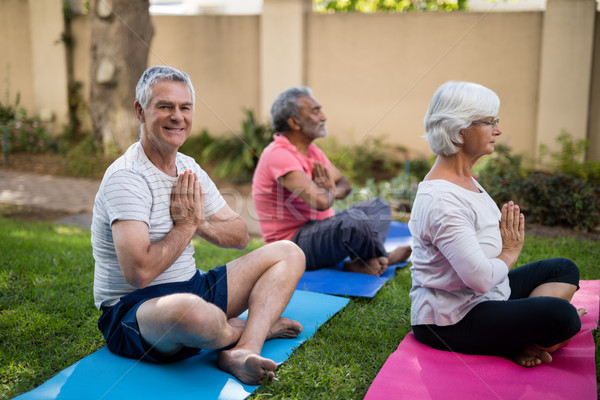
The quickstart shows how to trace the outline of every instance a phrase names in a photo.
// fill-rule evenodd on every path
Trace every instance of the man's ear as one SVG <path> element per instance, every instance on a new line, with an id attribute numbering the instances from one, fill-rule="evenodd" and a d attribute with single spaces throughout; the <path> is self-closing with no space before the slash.
<path id="1" fill-rule="evenodd" d="M 134 107 L 136 114 L 137 117 L 140 122 L 145 123 L 144 110 L 139 102 L 136 100 L 134 103 Z"/>
<path id="2" fill-rule="evenodd" d="M 299 130 L 301 127 L 301 125 L 298 119 L 293 117 L 289 117 L 286 121 L 288 125 L 291 129 Z"/>

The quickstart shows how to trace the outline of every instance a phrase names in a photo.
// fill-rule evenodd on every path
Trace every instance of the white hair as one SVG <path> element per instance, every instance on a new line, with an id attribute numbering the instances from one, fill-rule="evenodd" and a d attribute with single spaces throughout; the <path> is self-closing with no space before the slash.
<path id="1" fill-rule="evenodd" d="M 435 154 L 448 156 L 456 153 L 460 149 L 455 145 L 463 143 L 460 135 L 460 131 L 470 126 L 472 121 L 497 115 L 500 104 L 500 99 L 494 91 L 476 83 L 456 81 L 448 81 L 439 87 L 433 96 L 424 119 L 425 128 L 426 132 L 424 136 Z"/>

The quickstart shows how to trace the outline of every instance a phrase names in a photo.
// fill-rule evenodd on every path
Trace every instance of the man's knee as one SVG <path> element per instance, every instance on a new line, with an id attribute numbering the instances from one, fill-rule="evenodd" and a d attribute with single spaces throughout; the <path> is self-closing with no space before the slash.
<path id="1" fill-rule="evenodd" d="M 388 202 L 383 197 L 375 197 L 352 205 L 352 206 L 346 211 L 356 219 L 381 221 L 391 221 L 391 208 Z"/>
<path id="2" fill-rule="evenodd" d="M 370 237 L 370 229 L 368 224 L 366 220 L 366 215 L 362 212 L 363 218 L 356 218 L 352 215 L 347 215 L 346 218 L 341 219 L 338 228 L 342 235 L 344 241 L 349 241 L 353 238 Z"/>
<path id="3" fill-rule="evenodd" d="M 271 246 L 278 256 L 279 259 L 289 264 L 289 268 L 295 269 L 300 273 L 304 272 L 306 260 L 305 255 L 302 249 L 297 245 L 293 242 L 288 240 L 280 240 L 282 241 L 273 242 L 267 246 Z"/>
<path id="4" fill-rule="evenodd" d="M 144 320 L 152 325 L 152 321 L 166 327 L 171 327 L 177 332 L 191 332 L 197 330 L 199 326 L 207 330 L 207 333 L 212 330 L 218 332 L 223 328 L 222 324 L 227 320 L 224 318 L 218 318 L 216 314 L 223 312 L 220 308 L 206 301 L 196 294 L 190 293 L 177 293 L 151 300 L 143 304 L 138 311 L 137 317 L 139 322 Z"/>

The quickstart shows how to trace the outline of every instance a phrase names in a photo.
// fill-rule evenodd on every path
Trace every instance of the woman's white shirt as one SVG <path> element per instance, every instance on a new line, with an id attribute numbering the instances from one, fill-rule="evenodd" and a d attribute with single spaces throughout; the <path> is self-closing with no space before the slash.
<path id="1" fill-rule="evenodd" d="M 413 240 L 412 263 L 411 272 L 413 284 L 410 292 L 411 302 L 411 325 L 434 324 L 441 326 L 452 325 L 458 322 L 476 305 L 483 301 L 492 300 L 507 300 L 510 295 L 507 265 L 497 257 L 502 251 L 502 241 L 499 228 L 500 211 L 492 199 L 478 183 L 473 181 L 481 193 L 471 191 L 445 180 L 421 181 L 411 213 L 409 227 Z"/>

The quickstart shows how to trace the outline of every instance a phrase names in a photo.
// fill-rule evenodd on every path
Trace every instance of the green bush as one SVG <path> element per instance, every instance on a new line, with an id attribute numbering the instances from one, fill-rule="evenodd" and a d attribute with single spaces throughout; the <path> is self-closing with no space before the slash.
<path id="1" fill-rule="evenodd" d="M 407 157 L 406 150 L 398 146 L 392 146 L 385 142 L 383 137 L 368 137 L 357 145 L 351 146 L 343 146 L 338 144 L 336 140 L 332 138 L 319 145 L 333 164 L 353 183 L 364 184 L 370 179 L 378 181 L 391 179 L 405 170 Z"/>
<path id="2" fill-rule="evenodd" d="M 210 136 L 209 132 L 204 128 L 199 135 L 194 135 L 189 137 L 180 148 L 179 151 L 189 156 L 194 157 L 199 164 L 205 163 L 209 161 L 202 158 L 202 154 L 204 149 L 212 143 L 215 139 Z"/>
<path id="3" fill-rule="evenodd" d="M 265 147 L 269 144 L 272 139 L 272 131 L 268 125 L 258 123 L 255 118 L 252 110 L 245 110 L 246 118 L 242 123 L 242 132 L 233 136 L 213 138 L 203 137 L 205 145 L 200 153 L 201 159 L 210 162 L 215 162 L 215 166 L 213 172 L 217 177 L 224 178 L 238 182 L 247 182 L 251 181 L 252 177 L 260 156 Z"/>
<path id="4" fill-rule="evenodd" d="M 550 226 L 561 225 L 572 227 L 578 230 L 587 231 L 600 224 L 600 187 L 580 179 L 564 174 L 556 174 L 552 175 L 536 172 L 519 181 L 513 182 L 511 186 L 515 192 L 515 200 L 522 208 L 524 213 L 527 217 L 528 221 Z"/>
<path id="5" fill-rule="evenodd" d="M 68 171 L 69 176 L 92 178 L 101 178 L 108 167 L 120 154 L 115 148 L 106 150 L 101 149 L 95 145 L 93 136 L 88 135 L 79 141 L 66 146 L 67 150 L 64 159 L 65 171 Z"/>
<path id="6" fill-rule="evenodd" d="M 557 138 L 561 150 L 549 152 L 547 146 L 541 146 L 538 166 L 544 167 L 544 172 L 534 171 L 533 168 L 524 166 L 525 158 L 521 155 L 513 155 L 508 146 L 498 145 L 495 154 L 482 160 L 474 170 L 477 179 L 499 206 L 510 200 L 514 201 L 523 208 L 528 222 L 538 223 L 549 226 L 562 225 L 585 231 L 600 225 L 600 163 L 593 161 L 581 161 L 588 144 L 585 140 L 574 141 L 568 133 L 564 132 Z M 549 157 L 551 161 L 546 163 L 541 161 Z"/>
<path id="7" fill-rule="evenodd" d="M 411 0 L 313 0 L 314 7 L 317 12 L 361 12 L 365 13 L 382 12 L 430 11 L 455 11 L 468 9 L 467 0 L 421 0 L 417 1 Z"/>
<path id="8" fill-rule="evenodd" d="M 527 170 L 523 165 L 523 155 L 511 155 L 511 148 L 505 145 L 498 144 L 494 154 L 483 159 L 478 164 L 474 170 L 476 178 L 494 200 L 500 206 L 513 198 L 514 192 L 513 184 L 520 181 L 525 178 L 527 174 Z"/>
<path id="9" fill-rule="evenodd" d="M 22 152 L 33 153 L 46 151 L 48 149 L 54 147 L 54 142 L 49 136 L 45 128 L 37 116 L 32 117 L 28 116 L 27 112 L 24 108 L 19 106 L 20 101 L 20 97 L 18 94 L 14 105 L 9 104 L 5 105 L 0 103 L 0 145 L 3 152 L 11 153 Z"/>
<path id="10" fill-rule="evenodd" d="M 585 160 L 585 153 L 590 144 L 588 139 L 575 139 L 564 129 L 556 139 L 560 146 L 560 151 L 550 152 L 547 146 L 542 144 L 540 147 L 540 154 L 538 162 L 546 169 L 565 174 L 588 181 L 600 186 L 600 162 L 591 160 Z M 545 162 L 544 159 L 549 156 L 551 162 Z"/>
<path id="11" fill-rule="evenodd" d="M 335 204 L 336 210 L 343 210 L 355 203 L 375 197 L 381 197 L 387 200 L 390 205 L 400 218 L 403 218 L 405 213 L 410 211 L 416 195 L 419 180 L 414 176 L 403 173 L 388 181 L 383 181 L 377 182 L 372 178 L 367 179 L 364 185 L 356 185 L 350 195 L 346 199 L 336 200 Z"/>

